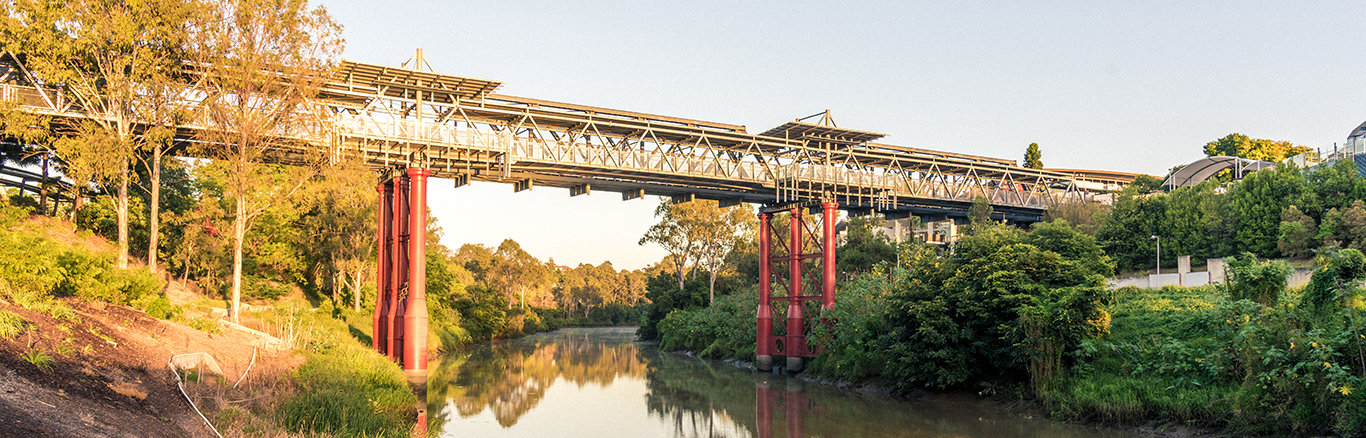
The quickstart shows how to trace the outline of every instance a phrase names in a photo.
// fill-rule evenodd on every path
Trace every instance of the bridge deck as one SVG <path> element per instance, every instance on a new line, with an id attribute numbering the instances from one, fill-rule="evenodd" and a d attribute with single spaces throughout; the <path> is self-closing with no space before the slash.
<path id="1" fill-rule="evenodd" d="M 495 94 L 497 81 L 344 60 L 319 97 L 332 112 L 314 124 L 282 135 L 276 160 L 295 163 L 316 150 L 325 150 L 333 158 L 358 157 L 377 168 L 410 165 L 428 165 L 436 177 L 571 188 L 576 195 L 590 190 L 622 192 L 625 199 L 642 193 L 767 204 L 820 199 L 833 199 L 845 208 L 895 212 L 962 211 L 979 195 L 988 198 L 997 210 L 1025 219 L 1037 218 L 1055 201 L 1123 187 L 1129 181 L 1101 173 L 1065 172 L 1021 168 L 1013 161 L 948 152 L 872 143 L 883 134 L 794 121 L 760 134 L 749 134 L 743 126 Z M 74 107 L 55 90 L 23 85 L 2 85 L 0 98 L 21 100 L 27 109 L 68 121 L 101 116 Z M 194 143 L 198 132 L 210 127 L 205 116 L 182 125 L 177 139 Z"/>

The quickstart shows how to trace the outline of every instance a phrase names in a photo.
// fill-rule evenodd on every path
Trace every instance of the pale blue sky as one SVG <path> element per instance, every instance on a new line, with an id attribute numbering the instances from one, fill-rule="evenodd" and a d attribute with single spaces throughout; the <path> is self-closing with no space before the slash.
<path id="1" fill-rule="evenodd" d="M 1362 31 L 1366 2 L 1007 2 L 617 1 L 577 2 L 490 0 L 478 2 L 378 2 L 344 0 L 321 2 L 345 28 L 347 59 L 398 65 L 420 47 L 436 71 L 504 81 L 503 94 L 746 125 L 752 133 L 830 108 L 839 126 L 887 133 L 886 143 L 1020 160 L 1027 144 L 1039 142 L 1047 167 L 1089 168 L 1158 174 L 1200 157 L 1202 144 L 1233 132 L 1328 149 L 1366 118 L 1366 39 Z M 570 265 L 610 260 L 619 268 L 638 268 L 658 260 L 664 252 L 635 243 L 653 221 L 654 199 L 623 202 L 615 192 L 570 199 L 566 190 L 542 188 L 513 195 L 511 185 L 479 184 L 457 190 L 437 179 L 430 203 L 446 233 L 446 242 L 494 244 L 512 237 L 536 257 Z"/>

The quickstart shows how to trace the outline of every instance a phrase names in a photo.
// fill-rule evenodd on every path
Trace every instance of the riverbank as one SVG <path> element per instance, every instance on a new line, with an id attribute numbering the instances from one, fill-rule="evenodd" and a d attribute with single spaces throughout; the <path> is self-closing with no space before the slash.
<path id="1" fill-rule="evenodd" d="M 308 436 L 409 436 L 415 423 L 414 399 L 399 368 L 369 349 L 369 337 L 355 328 L 370 326 L 370 316 L 329 309 L 312 310 L 304 301 L 261 303 L 243 314 L 243 323 L 257 330 L 235 330 L 214 316 L 222 314 L 223 302 L 199 295 L 194 288 L 174 281 L 166 282 L 138 265 L 126 270 L 113 267 L 112 244 L 97 236 L 76 232 L 69 222 L 43 217 L 28 217 L 23 211 L 0 204 L 0 354 L 0 436 L 104 437 L 108 436 L 215 437 L 204 417 L 223 434 L 277 437 Z M 204 352 L 213 358 L 218 370 L 207 365 L 179 375 L 186 383 L 183 395 L 167 362 L 175 355 Z M 204 416 L 186 401 L 187 394 Z"/>
<path id="2" fill-rule="evenodd" d="M 1230 284 L 1220 287 L 1142 289 L 1127 287 L 1095 294 L 1096 318 L 1087 320 L 1096 331 L 1082 332 L 1059 349 L 1020 337 L 1031 313 L 1015 309 L 999 314 L 997 334 L 1016 340 L 995 351 L 1001 371 L 946 384 L 931 379 L 969 375 L 968 368 L 994 356 L 960 353 L 974 348 L 988 332 L 959 337 L 949 327 L 967 328 L 944 317 L 962 318 L 965 311 L 978 311 L 980 304 L 945 305 L 942 289 L 924 289 L 925 294 L 908 301 L 908 271 L 861 276 L 843 284 L 829 323 L 812 328 L 812 341 L 824 347 L 822 355 L 809 361 L 804 379 L 916 398 L 922 394 L 973 394 L 1010 404 L 1028 403 L 1047 417 L 1067 422 L 1178 436 L 1193 434 L 1251 436 L 1322 435 L 1361 436 L 1366 429 L 1360 385 L 1366 318 L 1361 290 L 1354 286 L 1366 272 L 1366 257 L 1351 249 L 1321 260 L 1312 280 L 1305 288 L 1287 288 L 1284 283 L 1292 268 L 1282 263 L 1243 257 L 1230 264 Z M 710 307 L 673 312 L 660 323 L 661 349 L 691 351 L 696 356 L 727 359 L 747 368 L 753 356 L 756 299 L 751 296 L 726 296 Z M 1050 329 L 1077 330 L 1065 319 L 1050 323 Z M 1017 296 L 996 302 L 1029 303 Z"/>
<path id="3" fill-rule="evenodd" d="M 956 390 L 940 391 L 929 389 L 902 390 L 891 386 L 867 381 L 857 381 L 825 377 L 812 373 L 801 373 L 786 375 L 778 368 L 768 374 L 779 375 L 866 396 L 886 397 L 933 404 L 948 404 L 969 405 L 1019 417 L 1027 420 L 1042 419 L 1054 419 L 1048 406 L 1033 398 L 1005 398 L 998 394 L 987 390 L 977 391 Z M 1156 420 L 1126 424 L 1100 421 L 1071 421 L 1070 423 L 1101 431 L 1116 431 L 1129 432 L 1146 436 L 1170 438 L 1216 438 L 1226 436 L 1220 430 L 1197 427 L 1178 421 L 1164 421 Z M 701 360 L 716 362 L 750 372 L 760 372 L 752 361 L 734 358 L 718 358 L 700 357 L 694 351 L 674 350 L 665 353 Z"/>

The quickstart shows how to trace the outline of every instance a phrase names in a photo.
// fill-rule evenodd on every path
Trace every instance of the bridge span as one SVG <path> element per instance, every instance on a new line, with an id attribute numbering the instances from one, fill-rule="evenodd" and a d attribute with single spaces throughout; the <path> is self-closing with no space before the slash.
<path id="1" fill-rule="evenodd" d="M 618 192 L 625 201 L 651 195 L 670 196 L 677 202 L 708 198 L 726 205 L 744 202 L 767 205 L 795 202 L 834 202 L 854 214 L 881 213 L 890 218 L 963 216 L 975 197 L 987 197 L 1001 218 L 1024 222 L 1037 221 L 1052 203 L 1067 199 L 1088 199 L 1096 194 L 1121 189 L 1129 180 L 1097 173 L 1027 169 L 1010 160 L 876 143 L 884 134 L 838 127 L 826 111 L 816 123 L 796 119 L 760 133 L 751 133 L 743 126 L 496 94 L 502 82 L 418 69 L 425 64 L 420 53 L 400 67 L 342 60 L 316 101 L 330 110 L 314 124 L 288 132 L 273 160 L 285 163 L 300 161 L 304 155 L 325 151 L 332 159 L 359 158 L 377 170 L 413 167 L 430 168 L 432 176 L 454 180 L 456 187 L 475 181 L 511 183 L 515 192 L 541 186 L 567 188 L 572 196 L 598 191 Z M 34 85 L 12 55 L 7 54 L 0 61 L 11 67 L 0 97 L 21 100 L 24 109 L 68 122 L 102 116 L 80 108 L 55 88 Z M 191 118 L 181 126 L 177 138 L 188 144 L 209 124 L 207 117 Z"/>

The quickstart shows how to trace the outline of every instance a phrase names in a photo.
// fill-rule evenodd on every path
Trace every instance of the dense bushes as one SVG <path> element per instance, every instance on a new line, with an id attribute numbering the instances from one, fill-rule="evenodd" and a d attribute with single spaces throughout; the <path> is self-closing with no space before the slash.
<path id="1" fill-rule="evenodd" d="M 687 310 L 673 310 L 658 323 L 658 331 L 661 336 L 661 349 L 685 349 L 696 351 L 703 356 L 753 358 L 756 346 L 756 309 L 758 305 L 757 293 L 741 293 L 719 297 L 712 306 Z"/>
<path id="2" fill-rule="evenodd" d="M 944 258 L 925 248 L 903 258 L 903 269 L 896 273 L 888 303 L 888 332 L 879 338 L 878 348 L 883 350 L 889 365 L 885 374 L 899 387 L 906 389 L 928 386 L 944 388 L 992 380 L 1011 382 L 1027 380 L 1030 367 L 1042 371 L 1055 369 L 1079 341 L 1103 332 L 1109 320 L 1102 307 L 1107 300 L 1103 277 L 1113 271 L 1113 264 L 1101 254 L 1093 239 L 1072 229 L 1063 222 L 1042 225 L 1028 235 L 1004 226 L 985 227 L 958 243 L 954 253 Z M 1052 380 L 1052 375 L 1034 377 Z"/>
<path id="3" fill-rule="evenodd" d="M 1209 181 L 1193 187 L 1180 187 L 1165 193 L 1149 193 L 1146 188 L 1135 185 L 1119 195 L 1109 212 L 1101 215 L 1101 226 L 1095 234 L 1105 251 L 1113 256 L 1122 270 L 1143 269 L 1152 266 L 1158 244 L 1151 236 L 1160 236 L 1165 267 L 1175 265 L 1175 255 L 1190 255 L 1198 265 L 1204 259 L 1228 256 L 1245 251 L 1265 257 L 1290 256 L 1305 257 L 1322 248 L 1363 248 L 1366 244 L 1366 194 L 1366 179 L 1361 178 L 1353 160 L 1342 160 L 1330 166 L 1313 169 L 1301 169 L 1285 165 L 1247 175 L 1241 182 L 1225 186 L 1220 181 Z"/>
<path id="4" fill-rule="evenodd" d="M 1103 307 L 1109 301 L 1102 276 L 1113 273 L 1113 264 L 1089 237 L 1060 222 L 1039 225 L 1029 234 L 1006 226 L 981 225 L 975 234 L 958 243 L 953 254 L 941 255 L 935 247 L 908 245 L 900 248 L 899 265 L 888 264 L 838 285 L 835 310 L 822 315 L 830 324 L 813 323 L 811 337 L 824 353 L 811 362 L 811 371 L 831 377 L 880 380 L 903 389 L 971 385 L 984 380 L 1000 380 L 1004 383 L 1028 381 L 1031 368 L 1042 375 L 1038 382 L 1045 387 L 1062 374 L 1064 364 L 1079 343 L 1105 332 L 1109 318 Z M 660 288 L 651 316 L 670 303 L 674 308 L 660 320 L 657 328 L 663 348 L 684 348 L 715 355 L 753 359 L 756 298 L 752 292 L 729 297 L 708 308 L 676 288 Z"/>
<path id="5" fill-rule="evenodd" d="M 679 288 L 675 276 L 666 272 L 661 272 L 649 279 L 646 297 L 650 303 L 642 305 L 644 309 L 640 327 L 637 332 L 638 337 L 647 340 L 660 340 L 663 333 L 659 331 L 658 324 L 662 321 L 671 313 L 677 310 L 690 310 L 704 307 L 708 300 L 708 286 L 705 280 L 697 278 L 693 278 L 686 281 L 683 288 Z"/>
<path id="6" fill-rule="evenodd" d="M 97 252 L 80 244 L 66 244 L 45 236 L 47 225 L 40 222 L 20 223 L 21 219 L 27 216 L 27 210 L 5 206 L 0 213 L 0 223 L 8 223 L 17 227 L 0 228 L 0 296 L 28 309 L 48 314 L 58 318 L 75 319 L 75 314 L 70 307 L 53 298 L 63 295 L 75 296 L 86 300 L 133 306 L 154 312 L 160 317 L 173 317 L 178 311 L 170 306 L 161 293 L 162 281 L 149 272 L 139 269 L 118 269 L 113 266 L 113 254 Z"/>
<path id="7" fill-rule="evenodd" d="M 1366 276 L 1366 259 L 1354 249 L 1323 257 L 1312 281 L 1301 294 L 1284 291 L 1286 270 L 1275 262 L 1259 261 L 1247 256 L 1230 267 L 1230 282 L 1226 287 L 1166 288 L 1158 290 L 1122 289 L 1115 295 L 1112 333 L 1102 340 L 1082 343 L 1077 350 L 1078 363 L 1067 386 L 1044 395 L 1059 416 L 1070 419 L 1131 420 L 1153 417 L 1223 427 L 1240 434 L 1313 435 L 1336 433 L 1345 436 L 1362 436 L 1366 431 L 1358 388 L 1362 378 L 1362 308 L 1357 282 Z"/>

